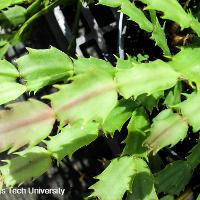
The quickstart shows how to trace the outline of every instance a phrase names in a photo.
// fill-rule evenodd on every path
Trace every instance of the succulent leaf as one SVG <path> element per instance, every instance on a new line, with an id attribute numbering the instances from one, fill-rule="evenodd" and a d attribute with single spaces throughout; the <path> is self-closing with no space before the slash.
<path id="1" fill-rule="evenodd" d="M 132 185 L 132 189 L 131 193 L 128 193 L 127 198 L 127 200 L 158 200 L 158 199 L 154 186 L 154 178 L 147 164 L 142 159 L 138 159 L 134 161 L 135 167 L 137 171 L 136 175 L 134 177 Z"/>
<path id="2" fill-rule="evenodd" d="M 55 136 L 51 137 L 52 138 L 48 141 L 44 141 L 46 142 L 48 151 L 52 153 L 53 157 L 54 157 L 60 162 L 65 156 L 69 156 L 71 159 L 72 154 L 77 150 L 84 146 L 88 145 L 98 137 L 98 124 L 93 122 L 90 122 L 86 124 L 82 124 L 82 122 L 78 122 L 72 125 L 69 125 L 63 128 L 61 132 Z"/>
<path id="3" fill-rule="evenodd" d="M 153 62 L 139 64 L 130 69 L 119 70 L 116 74 L 116 80 L 120 94 L 127 99 L 131 97 L 132 96 L 136 97 L 142 94 L 146 94 L 150 95 L 157 92 L 168 89 L 174 86 L 176 83 L 178 79 L 179 75 L 180 74 L 176 72 L 167 64 L 160 60 L 157 60 Z"/>
<path id="4" fill-rule="evenodd" d="M 158 193 L 162 192 L 173 195 L 179 195 L 181 191 L 183 191 L 185 187 L 189 181 L 192 175 L 192 170 L 189 164 L 185 161 L 183 161 L 179 160 L 167 165 L 165 168 L 156 174 L 155 175 L 155 183 L 157 190 Z"/>
<path id="5" fill-rule="evenodd" d="M 16 185 L 17 184 L 21 184 L 31 179 L 35 179 L 42 175 L 44 173 L 51 167 L 51 156 L 44 148 L 36 146 L 30 149 L 27 149 L 23 151 L 16 153 L 18 156 L 13 159 L 9 160 L 5 160 L 6 164 L 0 167 L 0 171 L 2 175 L 3 181 L 5 183 L 6 187 L 12 187 Z"/>
<path id="6" fill-rule="evenodd" d="M 47 96 L 51 101 L 52 106 L 55 111 L 57 115 L 58 120 L 63 124 L 69 123 L 83 119 L 86 122 L 93 120 L 97 120 L 98 121 L 103 122 L 115 106 L 117 103 L 117 92 L 115 88 L 115 84 L 111 75 L 106 72 L 101 71 L 101 73 L 95 70 L 93 71 L 89 71 L 88 73 L 80 74 L 74 77 L 74 81 L 71 83 L 64 86 L 57 92 L 51 95 Z"/>
<path id="7" fill-rule="evenodd" d="M 150 135 L 147 138 L 144 143 L 149 149 L 151 152 L 152 150 L 154 154 L 158 152 L 162 148 L 170 145 L 171 147 L 178 143 L 179 141 L 184 139 L 186 137 L 188 128 L 187 122 L 185 122 L 183 118 L 179 115 L 175 113 L 174 113 L 169 109 L 161 111 L 153 120 L 153 123 L 150 131 Z"/>
<path id="8" fill-rule="evenodd" d="M 200 111 L 199 113 L 200 107 L 200 92 L 198 92 L 190 95 L 188 95 L 188 99 L 182 102 L 176 106 L 176 107 L 180 109 L 182 114 L 188 123 L 193 127 L 193 131 L 196 132 L 200 130 Z"/>
<path id="9" fill-rule="evenodd" d="M 105 120 L 102 126 L 104 133 L 109 134 L 112 136 L 113 136 L 116 130 L 121 131 L 122 127 L 127 120 L 131 117 L 133 111 L 136 107 L 137 105 L 133 100 L 129 99 L 130 100 L 123 100 L 119 101 L 119 102 L 116 106 L 110 113 Z"/>
<path id="10" fill-rule="evenodd" d="M 190 13 L 186 13 L 183 8 L 179 3 L 177 0 L 169 0 L 165 1 L 155 0 L 140 0 L 144 3 L 148 5 L 147 6 L 146 9 L 153 10 L 155 10 L 163 12 L 164 14 L 163 18 L 166 19 L 172 20 L 173 21 L 180 25 L 182 29 L 191 27 L 198 35 L 199 37 L 200 35 L 200 24 L 196 18 L 191 14 Z"/>
<path id="11" fill-rule="evenodd" d="M 145 163 L 142 159 L 131 157 L 124 156 L 119 158 L 113 159 L 109 165 L 101 174 L 96 177 L 96 178 L 100 180 L 89 188 L 89 189 L 93 189 L 95 191 L 88 197 L 96 197 L 96 196 L 102 200 L 121 200 L 123 196 L 126 191 L 131 191 L 131 187 L 134 179 L 136 175 L 138 175 L 143 172 Z M 120 182 L 119 180 L 119 176 L 115 175 L 120 173 Z"/>
<path id="12" fill-rule="evenodd" d="M 0 60 L 0 95 L 1 93 L 0 100 L 0 105 L 8 102 L 14 100 L 20 96 L 26 91 L 26 87 L 18 83 L 16 83 L 16 79 L 19 77 L 19 73 L 15 67 L 12 64 L 5 60 Z"/>
<path id="13" fill-rule="evenodd" d="M 141 108 L 137 108 L 133 113 L 130 121 L 128 125 L 128 135 L 124 142 L 126 144 L 122 153 L 122 155 L 135 155 L 141 157 L 146 157 L 147 155 L 146 150 L 142 145 L 146 137 L 146 133 L 144 131 L 149 128 L 149 122 L 148 117 L 144 109 L 145 108 L 139 107 Z"/>
<path id="14" fill-rule="evenodd" d="M 10 149 L 10 152 L 12 152 L 27 144 L 33 146 L 37 144 L 49 135 L 52 129 L 55 120 L 54 113 L 50 107 L 43 103 L 37 100 L 31 99 L 28 101 L 11 104 L 7 106 L 9 109 L 0 111 L 0 152 Z"/>
<path id="15" fill-rule="evenodd" d="M 51 49 L 40 50 L 30 49 L 31 48 L 28 49 L 29 53 L 27 55 L 23 56 L 16 61 L 18 65 L 21 77 L 25 79 L 27 86 L 28 90 L 36 92 L 43 87 L 54 83 L 59 81 L 66 80 L 72 74 L 73 68 L 72 62 L 70 58 L 65 54 L 59 50 L 53 47 L 49 48 Z"/>

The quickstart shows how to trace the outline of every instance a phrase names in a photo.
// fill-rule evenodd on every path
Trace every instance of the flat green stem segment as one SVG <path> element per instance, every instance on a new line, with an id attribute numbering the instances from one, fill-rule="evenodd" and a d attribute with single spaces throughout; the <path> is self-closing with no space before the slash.
<path id="1" fill-rule="evenodd" d="M 126 191 L 132 191 L 132 185 L 133 183 L 133 188 L 137 189 L 137 186 L 133 182 L 136 177 L 139 178 L 145 174 L 149 175 L 149 171 L 146 164 L 144 160 L 132 157 L 124 156 L 126 157 L 115 158 L 117 159 L 112 160 L 108 167 L 99 175 L 96 178 L 100 180 L 89 188 L 89 189 L 93 189 L 95 191 L 88 197 L 96 197 L 96 196 L 102 200 L 121 200 L 123 196 Z M 143 189 L 148 187 L 147 186 L 144 182 L 144 185 L 142 185 Z M 152 184 L 148 189 L 148 190 L 153 188 Z M 151 176 L 151 184 L 153 180 Z M 139 193 L 134 195 L 139 195 Z M 156 197 L 155 200 L 157 199 Z"/>
<path id="2" fill-rule="evenodd" d="M 98 124 L 93 122 L 90 122 L 86 124 L 82 124 L 82 122 L 78 122 L 72 125 L 69 125 L 63 128 L 61 132 L 55 136 L 51 137 L 50 141 L 45 141 L 46 145 L 47 143 L 47 148 L 58 161 L 59 163 L 65 156 L 69 156 L 71 159 L 72 154 L 77 150 L 84 146 L 88 145 L 98 137 Z"/>
<path id="3" fill-rule="evenodd" d="M 164 14 L 163 18 L 166 19 L 172 20 L 173 21 L 180 25 L 182 29 L 191 27 L 197 34 L 199 37 L 200 35 L 200 24 L 196 18 L 190 13 L 186 13 L 182 6 L 179 4 L 177 0 L 167 0 L 163 1 L 157 0 L 140 0 L 143 2 L 148 5 L 147 6 L 146 9 L 155 10 L 163 12 Z"/>
<path id="4" fill-rule="evenodd" d="M 181 116 L 175 113 L 174 113 L 169 109 L 161 111 L 153 120 L 153 123 L 151 128 L 149 137 L 145 140 L 144 144 L 148 147 L 151 152 L 152 150 L 154 154 L 158 152 L 159 150 L 168 145 L 173 146 L 186 137 L 188 129 L 188 125 Z"/>
<path id="5" fill-rule="evenodd" d="M 40 176 L 48 170 L 51 166 L 51 156 L 44 148 L 40 147 L 34 147 L 15 154 L 19 155 L 15 158 L 10 160 L 5 160 L 6 164 L 0 167 L 0 171 L 2 175 L 4 183 L 5 183 L 6 187 L 12 187 L 17 184 L 21 184 L 27 181 L 38 178 Z"/>
<path id="6" fill-rule="evenodd" d="M 33 146 L 37 144 L 42 140 L 48 136 L 52 130 L 55 119 L 54 113 L 50 107 L 43 103 L 37 100 L 30 99 L 29 101 L 16 103 L 9 105 L 9 109 L 0 111 L 0 152 L 10 149 L 10 152 L 12 152 L 27 144 Z"/>
<path id="7" fill-rule="evenodd" d="M 156 60 L 156 61 L 148 63 L 142 64 L 138 64 L 133 67 L 130 69 L 119 70 L 116 74 L 116 81 L 118 85 L 119 92 L 123 97 L 128 98 L 132 96 L 134 96 L 135 99 L 140 95 L 145 93 L 149 95 L 153 94 L 153 93 L 168 89 L 174 86 L 176 83 L 180 74 L 174 71 L 174 69 L 172 68 L 166 63 L 160 60 Z"/>
<path id="8" fill-rule="evenodd" d="M 192 175 L 192 169 L 189 164 L 185 161 L 184 161 L 178 160 L 180 161 L 176 161 L 168 165 L 162 170 L 156 174 L 155 175 L 155 183 L 157 190 L 158 193 L 162 192 L 167 193 L 173 195 L 179 195 L 181 191 L 183 191 L 186 185 L 189 181 Z"/>
<path id="9" fill-rule="evenodd" d="M 74 81 L 70 84 L 64 85 L 60 87 L 60 91 L 46 97 L 50 99 L 53 108 L 56 112 L 58 120 L 63 124 L 70 123 L 82 119 L 86 122 L 92 120 L 96 120 L 100 122 L 103 122 L 110 112 L 115 106 L 117 103 L 117 93 L 114 81 L 111 75 L 102 71 L 92 70 L 87 73 L 81 74 L 74 77 Z"/>
<path id="10" fill-rule="evenodd" d="M 0 105 L 16 99 L 17 98 L 26 91 L 26 87 L 25 86 L 18 83 L 16 83 L 16 79 L 19 77 L 19 73 L 16 68 L 12 64 L 5 60 L 0 60 L 0 99 Z"/>
<path id="11" fill-rule="evenodd" d="M 28 54 L 18 59 L 17 62 L 21 76 L 23 77 L 26 82 L 27 87 L 29 91 L 33 91 L 35 92 L 44 87 L 45 86 L 52 84 L 59 81 L 66 80 L 73 72 L 73 67 L 71 59 L 65 54 L 57 49 L 53 47 L 49 48 L 51 49 L 42 50 L 28 49 Z"/>
<path id="12" fill-rule="evenodd" d="M 97 197 L 102 200 L 121 200 L 125 192 L 128 191 L 133 192 L 133 197 L 141 197 L 147 200 L 152 199 L 147 197 L 154 197 L 154 200 L 157 200 L 157 196 L 156 196 L 153 184 L 153 178 L 147 165 L 145 161 L 141 159 L 133 157 L 124 156 L 116 159 L 112 160 L 108 167 L 99 175 L 95 178 L 100 180 L 89 188 L 95 191 L 88 197 Z M 144 178 L 145 175 L 145 183 L 144 180 L 140 178 Z M 148 188 L 146 183 L 148 182 Z M 120 181 L 118 180 L 120 176 Z"/>
<path id="13" fill-rule="evenodd" d="M 198 93 L 192 93 L 190 96 L 189 94 L 187 100 L 184 101 L 176 106 L 176 107 L 180 109 L 182 114 L 185 118 L 188 123 L 193 127 L 193 131 L 196 132 L 200 130 L 200 114 L 199 109 L 200 111 L 200 92 L 196 92 Z"/>

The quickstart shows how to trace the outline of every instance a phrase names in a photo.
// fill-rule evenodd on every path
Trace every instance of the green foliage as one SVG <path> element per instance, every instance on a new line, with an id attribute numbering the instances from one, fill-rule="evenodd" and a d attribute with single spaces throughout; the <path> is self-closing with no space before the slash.
<path id="1" fill-rule="evenodd" d="M 84 146 L 89 144 L 93 141 L 98 137 L 98 124 L 93 122 L 91 122 L 86 124 L 80 123 L 82 122 L 78 122 L 72 125 L 69 125 L 63 128 L 61 132 L 55 136 L 51 137 L 51 139 L 50 140 L 45 142 L 47 144 L 47 148 L 58 161 L 59 163 L 67 154 L 71 159 L 72 154 L 77 150 Z"/>
<path id="2" fill-rule="evenodd" d="M 161 200 L 174 200 L 174 197 L 171 195 L 166 195 L 166 196 L 160 199 Z"/>
<path id="3" fill-rule="evenodd" d="M 50 11 L 57 6 L 67 4 L 71 1 L 69 0 L 35 0 L 1 0 L 0 3 L 0 28 L 4 30 L 0 32 L 0 58 L 2 58 L 5 54 L 10 46 L 14 46 L 18 43 L 23 40 L 27 37 L 27 33 L 26 31 L 28 27 L 30 27 L 35 20 L 44 14 L 45 14 Z M 6 44 L 2 45 L 1 44 L 2 40 Z"/>
<path id="4" fill-rule="evenodd" d="M 96 70 L 92 70 L 87 73 L 81 74 L 74 77 L 72 83 L 65 85 L 59 86 L 60 90 L 53 94 L 46 97 L 51 100 L 52 107 L 55 111 L 58 118 L 62 125 L 63 124 L 70 123 L 82 119 L 86 122 L 93 120 L 97 120 L 103 122 L 106 118 L 110 112 L 115 106 L 117 102 L 117 93 L 115 88 L 115 84 L 111 75 L 104 72 Z"/>
<path id="5" fill-rule="evenodd" d="M 7 10 L 3 11 L 2 12 L 0 15 L 0 21 L 2 28 L 3 26 L 10 27 L 8 26 L 15 27 L 25 22 L 26 18 L 26 9 L 20 6 L 19 6 L 15 5 L 17 6 L 12 7 Z"/>
<path id="6" fill-rule="evenodd" d="M 10 6 L 17 4 L 23 3 L 25 1 L 23 0 L 1 0 L 0 5 L 0 10 L 5 9 L 3 8 L 8 8 Z"/>
<path id="7" fill-rule="evenodd" d="M 15 67 L 10 63 L 5 60 L 0 60 L 0 94 L 1 92 L 0 101 L 0 105 L 8 102 L 12 100 L 14 100 L 21 95 L 26 91 L 26 87 L 16 82 L 17 77 L 19 77 L 19 73 Z"/>
<path id="8" fill-rule="evenodd" d="M 196 111 L 199 110 L 200 95 L 199 91 L 198 93 L 194 93 L 190 95 L 188 95 L 188 99 L 184 101 L 178 105 L 177 106 L 181 111 L 182 115 L 185 117 L 189 124 L 193 127 L 193 131 L 196 132 L 199 130 L 200 130 L 200 120 L 199 122 L 200 113 Z"/>
<path id="9" fill-rule="evenodd" d="M 179 73 L 175 72 L 168 64 L 160 60 L 156 60 L 156 61 L 148 63 L 142 64 L 138 64 L 133 67 L 130 69 L 118 70 L 116 74 L 116 80 L 118 84 L 119 92 L 122 96 L 126 98 L 130 98 L 133 95 L 135 99 L 140 95 L 145 93 L 148 95 L 150 95 L 157 92 L 168 89 L 174 86 L 176 83 L 178 79 L 179 75 Z"/>
<path id="10" fill-rule="evenodd" d="M 168 46 L 164 31 L 164 28 L 162 28 L 157 18 L 156 19 L 156 14 L 153 12 L 150 13 L 152 22 L 150 22 L 148 18 L 145 15 L 143 11 L 135 6 L 134 2 L 130 2 L 129 0 L 120 0 L 116 1 L 110 0 L 99 0 L 99 2 L 100 4 L 112 7 L 120 7 L 120 11 L 128 16 L 130 20 L 131 20 L 137 23 L 141 29 L 142 29 L 148 32 L 152 32 L 152 36 L 151 39 L 155 41 L 158 46 L 162 49 L 164 54 L 166 55 L 170 55 L 170 51 Z"/>
<path id="11" fill-rule="evenodd" d="M 27 88 L 29 91 L 33 91 L 35 92 L 47 85 L 63 80 L 66 80 L 72 73 L 73 66 L 72 63 L 71 59 L 64 54 L 64 53 L 53 47 L 49 48 L 51 49 L 44 50 L 40 50 L 28 49 L 28 55 L 22 57 L 17 60 L 17 63 L 20 71 L 20 75 L 23 77 L 26 82 Z M 47 63 L 46 58 L 48 58 L 48 62 Z"/>
<path id="12" fill-rule="evenodd" d="M 179 81 L 172 90 L 171 89 L 165 99 L 164 104 L 166 104 L 167 107 L 171 107 L 181 102 L 181 97 L 182 87 L 182 83 Z"/>
<path id="13" fill-rule="evenodd" d="M 158 193 L 163 192 L 174 195 L 179 195 L 181 191 L 185 188 L 186 185 L 189 181 L 192 175 L 192 170 L 190 166 L 187 162 L 183 161 L 179 160 L 181 161 L 176 161 L 170 164 L 164 169 L 156 174 L 155 177 L 155 182 L 157 189 Z"/>
<path id="14" fill-rule="evenodd" d="M 145 140 L 145 144 L 149 149 L 151 152 L 152 150 L 154 154 L 156 153 L 162 148 L 169 145 L 173 146 L 185 138 L 187 134 L 188 126 L 181 116 L 175 113 L 174 113 L 169 109 L 165 110 L 164 110 L 158 115 L 153 119 L 153 123 L 151 128 L 149 137 Z"/>
<path id="15" fill-rule="evenodd" d="M 89 188 L 94 190 L 94 192 L 88 197 L 94 197 L 96 196 L 103 200 L 118 200 L 122 199 L 123 196 L 126 191 L 131 191 L 131 186 L 139 183 L 137 180 L 134 184 L 134 179 L 141 179 L 141 177 L 147 174 L 147 176 L 145 182 L 143 182 L 142 189 L 146 190 L 150 193 L 153 187 L 152 179 L 151 181 L 151 185 L 150 186 L 149 184 L 147 188 L 145 188 L 149 183 L 148 181 L 149 171 L 147 167 L 145 162 L 141 159 L 130 157 L 124 156 L 126 157 L 117 158 L 111 161 L 111 162 L 108 167 L 104 170 L 104 172 L 96 177 L 95 178 L 99 180 L 99 181 Z M 135 196 L 143 195 L 145 195 L 139 192 L 141 191 L 135 191 Z M 116 174 L 120 174 L 120 180 L 119 178 Z M 141 186 L 138 185 L 140 188 Z"/>
<path id="16" fill-rule="evenodd" d="M 143 107 L 139 107 L 141 108 L 138 108 L 133 112 L 132 117 L 128 125 L 128 135 L 124 142 L 126 144 L 124 149 L 122 153 L 122 155 L 135 155 L 141 157 L 146 157 L 147 155 L 146 149 L 142 146 L 143 143 L 146 137 L 146 133 L 145 132 L 149 127 L 149 122 L 148 117 Z"/>
<path id="17" fill-rule="evenodd" d="M 8 41 L 1 39 L 0 40 L 0 58 L 2 58 L 5 54 L 7 51 L 9 47 L 10 46 Z"/>
<path id="18" fill-rule="evenodd" d="M 40 176 L 48 170 L 51 166 L 51 158 L 50 153 L 43 148 L 41 147 L 34 147 L 30 149 L 28 149 L 14 154 L 17 154 L 17 157 L 13 159 L 9 160 L 5 160 L 6 164 L 6 165 L 0 167 L 0 171 L 1 171 L 4 182 L 7 187 L 11 187 L 17 184 L 21 184 L 28 180 L 33 179 L 35 179 Z"/>
<path id="19" fill-rule="evenodd" d="M 154 182 L 153 175 L 152 175 L 148 166 L 142 159 L 136 159 L 134 162 L 136 173 L 133 179 L 132 188 L 132 192 L 128 194 L 127 199 L 128 200 L 158 200 L 158 198 L 156 194 L 154 186 Z"/>
<path id="20" fill-rule="evenodd" d="M 88 58 L 82 58 L 74 59 L 74 70 L 75 74 L 79 74 L 88 72 L 90 70 L 100 70 L 105 71 L 111 74 L 112 75 L 114 75 L 115 71 L 111 63 L 107 62 L 104 60 L 99 59 L 92 57 Z"/>
<path id="21" fill-rule="evenodd" d="M 156 16 L 156 12 L 154 11 L 150 11 L 151 19 L 153 25 L 153 29 L 151 39 L 155 41 L 158 46 L 163 50 L 164 55 L 168 56 L 171 55 L 167 42 L 166 36 L 164 30 L 164 26 L 162 27 L 159 22 L 158 18 Z"/>
<path id="22" fill-rule="evenodd" d="M 185 161 L 179 160 L 169 164 L 162 170 L 156 174 L 155 175 L 155 182 L 158 192 L 163 192 L 174 195 L 179 195 L 181 191 L 183 191 L 185 187 L 190 180 L 192 176 L 193 171 L 200 163 L 200 158 L 199 154 L 200 146 L 200 142 L 198 142 L 193 148 L 190 153 L 190 154 L 186 159 Z"/>
<path id="23" fill-rule="evenodd" d="M 142 29 L 148 32 L 152 32 L 153 28 L 153 26 L 150 21 L 146 18 L 143 12 L 132 3 L 130 1 L 124 0 L 123 0 L 121 6 L 121 12 L 122 12 L 127 15 L 129 16 L 130 20 L 131 20 L 137 23 L 140 27 Z"/>
<path id="24" fill-rule="evenodd" d="M 191 149 L 190 153 L 191 154 L 187 156 L 187 161 L 193 170 L 194 169 L 198 166 L 198 165 L 200 162 L 200 153 L 199 155 L 200 147 L 200 139 L 197 144 Z"/>
<path id="25" fill-rule="evenodd" d="M 4 151 L 10 148 L 10 152 L 15 151 L 26 144 L 30 144 L 30 146 L 34 146 L 49 135 L 53 126 L 55 119 L 52 109 L 45 104 L 41 102 L 36 100 L 31 99 L 28 101 L 11 104 L 7 107 L 10 109 L 2 110 L 0 112 L 0 140 L 2 141 L 0 145 L 0 152 Z"/>
<path id="26" fill-rule="evenodd" d="M 137 106 L 135 102 L 133 100 L 129 99 L 127 100 L 123 100 L 119 101 L 119 102 L 116 106 L 110 113 L 105 120 L 102 127 L 104 132 L 105 133 L 110 134 L 113 136 L 116 130 L 117 130 L 120 132 L 124 123 L 131 117 L 132 113 L 136 107 Z"/>
<path id="27" fill-rule="evenodd" d="M 172 62 L 171 60 L 170 65 L 174 67 L 174 69 L 178 71 L 182 74 L 182 78 L 190 81 L 190 83 L 195 82 L 198 86 L 200 82 L 200 73 L 199 60 L 200 49 L 198 48 L 182 48 L 180 52 L 173 57 L 172 58 Z M 189 57 L 187 56 L 190 56 L 190 59 L 185 59 Z"/>
<path id="28" fill-rule="evenodd" d="M 199 37 L 200 35 L 200 24 L 196 18 L 191 14 L 190 13 L 186 13 L 177 0 L 159 1 L 161 0 L 140 0 L 149 6 L 146 7 L 146 9 L 155 10 L 163 12 L 164 16 L 163 17 L 164 19 L 168 19 L 173 21 L 180 25 L 182 29 L 191 27 L 198 35 Z"/>
<path id="29" fill-rule="evenodd" d="M 141 0 L 149 11 L 143 11 L 137 4 L 127 0 L 99 0 L 99 4 L 117 8 L 125 14 L 141 28 L 149 34 L 167 57 L 161 60 L 148 61 L 149 56 L 140 54 L 134 57 L 127 56 L 127 61 L 117 57 L 115 65 L 97 58 L 72 58 L 53 47 L 43 50 L 28 49 L 28 53 L 12 64 L 5 60 L 0 60 L 0 104 L 7 104 L 0 111 L 0 152 L 7 151 L 11 153 L 23 147 L 25 150 L 18 152 L 16 157 L 7 161 L 0 169 L 4 184 L 9 188 L 24 182 L 39 177 L 51 167 L 51 160 L 55 158 L 59 164 L 65 156 L 72 157 L 73 153 L 94 141 L 99 134 L 113 137 L 116 132 L 120 133 L 127 128 L 128 132 L 127 137 L 123 140 L 124 148 L 119 158 L 114 158 L 106 169 L 96 177 L 98 181 L 89 188 L 93 190 L 89 198 L 97 197 L 103 200 L 120 200 L 124 197 L 128 200 L 157 200 L 160 193 L 167 194 L 162 200 L 173 199 L 183 191 L 193 175 L 194 171 L 200 163 L 200 145 L 199 141 L 186 156 L 185 160 L 178 160 L 164 166 L 159 164 L 155 170 L 152 163 L 153 159 L 158 161 L 159 157 L 158 152 L 165 147 L 171 148 L 187 137 L 188 127 L 192 127 L 192 135 L 200 130 L 200 118 L 199 109 L 200 95 L 199 91 L 200 81 L 200 47 L 184 47 L 175 55 L 171 55 L 164 30 L 165 21 L 171 20 L 179 24 L 183 28 L 190 28 L 200 36 L 200 25 L 191 13 L 187 13 L 176 0 L 163 1 L 153 0 Z M 62 3 L 62 0 L 44 1 L 0 0 L 0 27 L 8 28 L 12 31 L 8 37 L 0 33 L 0 57 L 3 57 L 10 45 L 15 45 L 23 35 L 27 27 L 37 18 Z M 25 92 L 36 92 L 55 83 L 53 92 L 36 100 L 32 99 L 16 103 L 8 104 L 11 100 L 15 100 Z M 60 124 L 56 128 L 57 132 L 50 136 L 55 120 Z M 155 11 L 162 11 L 164 20 L 164 26 L 156 12 Z M 40 143 L 44 148 L 36 146 Z M 151 152 L 156 156 L 152 158 Z M 44 104 L 41 100 L 46 99 Z M 151 171 L 156 172 L 153 176 Z"/>
<path id="30" fill-rule="evenodd" d="M 99 0 L 99 4 L 100 4 L 113 7 L 117 7 L 121 6 L 121 5 L 124 0 Z"/>

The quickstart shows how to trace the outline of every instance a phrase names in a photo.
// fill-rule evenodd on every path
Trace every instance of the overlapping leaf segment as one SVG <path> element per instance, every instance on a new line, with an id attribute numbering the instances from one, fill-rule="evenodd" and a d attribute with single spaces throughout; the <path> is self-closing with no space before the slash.
<path id="1" fill-rule="evenodd" d="M 184 48 L 168 62 L 158 60 L 147 63 L 140 63 L 132 58 L 125 60 L 117 59 L 116 67 L 105 61 L 94 58 L 79 58 L 74 60 L 54 47 L 46 50 L 40 50 L 28 49 L 28 54 L 20 58 L 16 62 L 18 68 L 4 60 L 0 62 L 1 93 L 0 103 L 4 104 L 14 100 L 25 92 L 35 92 L 49 85 L 60 83 L 54 86 L 57 90 L 52 94 L 47 95 L 42 98 L 50 100 L 50 106 L 40 100 L 32 99 L 30 100 L 6 105 L 8 109 L 0 111 L 0 151 L 14 152 L 25 145 L 29 145 L 24 151 L 18 152 L 16 158 L 7 161 L 0 169 L 5 184 L 8 188 L 32 178 L 36 178 L 48 170 L 51 165 L 51 160 L 56 158 L 59 163 L 66 155 L 70 157 L 78 149 L 89 144 L 97 138 L 100 129 L 107 135 L 113 136 L 116 130 L 120 131 L 124 123 L 130 119 L 128 126 L 128 135 L 124 142 L 125 147 L 120 157 L 113 160 L 101 175 L 97 176 L 98 182 L 91 187 L 94 191 L 89 198 L 96 196 L 103 200 L 120 200 L 126 191 L 129 191 L 126 199 L 140 199 L 153 200 L 157 199 L 156 191 L 171 194 L 179 194 L 184 188 L 200 160 L 199 154 L 200 144 L 195 146 L 185 161 L 175 162 L 153 176 L 147 164 L 149 152 L 155 154 L 164 147 L 173 146 L 186 137 L 189 125 L 195 133 L 200 130 L 200 93 L 198 92 L 200 80 L 200 48 Z M 156 0 L 142 2 L 148 4 L 148 8 L 165 12 L 165 18 L 179 22 L 182 28 L 190 27 L 195 31 L 193 23 L 199 23 L 183 10 L 175 0 L 164 3 L 159 7 Z M 148 21 L 142 11 L 128 1 L 121 0 L 117 1 L 98 1 L 105 5 L 119 7 L 145 30 L 149 32 L 158 30 L 154 27 L 160 27 L 155 13 L 151 13 L 152 22 Z M 150 124 L 147 110 L 151 112 L 161 98 L 166 99 L 162 105 L 166 108 L 157 115 Z M 186 100 L 181 101 L 181 82 L 186 82 L 194 88 L 193 93 L 187 95 Z M 189 24 L 180 22 L 178 17 L 172 14 L 175 7 L 176 12 L 188 19 L 194 20 Z M 59 122 L 58 133 L 53 136 L 49 136 L 56 120 Z M 41 142 L 46 143 L 46 148 L 35 146 Z M 166 55 L 170 52 L 164 46 L 160 45 Z M 155 38 L 156 34 L 163 37 L 163 32 L 153 32 Z M 180 183 L 177 188 L 172 183 L 176 184 Z M 167 98 L 163 91 L 168 92 Z M 178 181 L 171 181 L 172 177 Z M 15 81 L 20 79 L 21 84 Z M 120 182 L 118 177 L 120 174 Z"/>

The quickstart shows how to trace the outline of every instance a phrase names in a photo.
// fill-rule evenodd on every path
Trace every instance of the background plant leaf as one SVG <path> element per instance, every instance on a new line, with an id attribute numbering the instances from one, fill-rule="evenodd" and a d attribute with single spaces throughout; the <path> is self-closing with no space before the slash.
<path id="1" fill-rule="evenodd" d="M 190 165 L 192 169 L 195 169 L 200 163 L 200 153 L 199 155 L 200 149 L 200 140 L 198 140 L 198 143 L 191 149 L 190 153 L 191 154 L 187 156 L 187 161 Z"/>
<path id="2" fill-rule="evenodd" d="M 182 48 L 181 51 L 174 56 L 172 57 L 172 61 L 168 63 L 175 69 L 175 70 L 181 73 L 183 77 L 191 82 L 195 82 L 199 88 L 200 80 L 200 57 L 199 59 L 200 52 L 200 48 Z M 191 59 L 188 59 L 189 58 Z"/>
<path id="3" fill-rule="evenodd" d="M 165 1 L 155 0 L 140 0 L 144 3 L 148 5 L 146 8 L 147 9 L 160 11 L 164 13 L 163 19 L 168 19 L 173 21 L 180 25 L 182 29 L 191 27 L 198 35 L 199 37 L 200 35 L 200 24 L 197 19 L 194 18 L 192 14 L 188 13 L 187 14 L 177 0 L 169 0 Z"/>
<path id="4" fill-rule="evenodd" d="M 158 18 L 156 16 L 156 12 L 151 10 L 150 9 L 150 14 L 152 23 L 153 25 L 153 29 L 151 39 L 155 41 L 158 46 L 163 50 L 164 55 L 168 56 L 171 55 L 167 42 L 166 36 L 164 30 L 165 27 L 164 26 L 162 27 L 159 22 Z"/>
<path id="5" fill-rule="evenodd" d="M 189 181 L 192 175 L 192 170 L 189 164 L 185 161 L 183 161 L 179 160 L 169 164 L 162 170 L 159 172 L 155 174 L 155 183 L 157 190 L 158 193 L 163 192 L 167 194 L 175 195 L 179 195 L 181 191 L 183 191 L 185 187 Z"/>
<path id="6" fill-rule="evenodd" d="M 188 99 L 182 102 L 178 105 L 176 107 L 180 109 L 182 114 L 186 120 L 193 128 L 193 132 L 198 132 L 196 131 L 200 130 L 200 111 L 199 113 L 200 107 L 199 103 L 200 101 L 200 92 L 195 93 L 197 94 L 194 93 L 190 95 L 188 95 Z"/>
<path id="7" fill-rule="evenodd" d="M 24 7 L 16 5 L 16 6 L 8 8 L 7 10 L 1 12 L 3 13 L 0 13 L 0 23 L 2 27 L 15 27 L 25 22 L 26 18 L 26 15 L 27 11 Z"/>
<path id="8" fill-rule="evenodd" d="M 152 23 L 148 20 L 142 10 L 136 7 L 134 3 L 126 0 L 124 0 L 121 5 L 121 9 L 120 11 L 128 16 L 130 19 L 131 20 L 137 23 L 141 29 L 142 29 L 148 32 L 152 32 L 153 28 L 153 27 Z"/>

